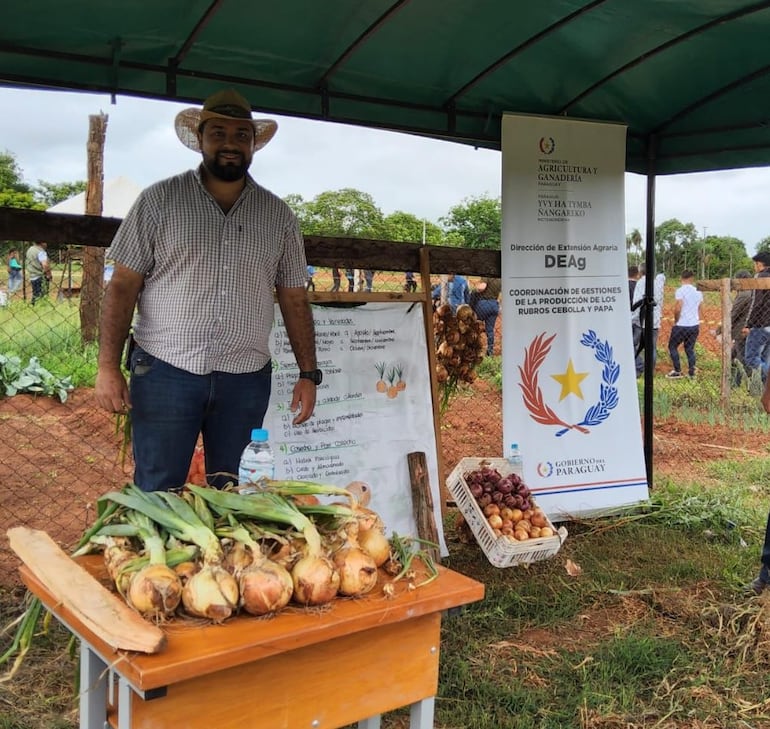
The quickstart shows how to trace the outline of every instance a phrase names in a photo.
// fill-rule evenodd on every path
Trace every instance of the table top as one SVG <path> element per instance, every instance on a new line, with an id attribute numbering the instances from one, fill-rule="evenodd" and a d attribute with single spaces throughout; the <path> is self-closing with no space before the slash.
<path id="1" fill-rule="evenodd" d="M 394 597 L 385 597 L 380 586 L 388 578 L 384 577 L 371 594 L 358 598 L 338 598 L 322 608 L 307 608 L 291 605 L 273 617 L 261 618 L 241 614 L 218 626 L 197 619 L 175 618 L 162 626 L 167 636 L 167 646 L 160 652 L 152 655 L 126 651 L 116 651 L 91 631 L 65 606 L 58 604 L 52 594 L 23 564 L 19 570 L 26 585 L 60 621 L 92 647 L 103 660 L 139 690 L 148 690 L 255 661 L 274 655 L 380 626 L 408 620 L 480 600 L 484 595 L 484 584 L 440 566 L 438 578 L 416 589 L 409 589 L 406 579 L 396 583 Z M 108 582 L 101 556 L 91 555 L 77 560 L 99 580 Z"/>

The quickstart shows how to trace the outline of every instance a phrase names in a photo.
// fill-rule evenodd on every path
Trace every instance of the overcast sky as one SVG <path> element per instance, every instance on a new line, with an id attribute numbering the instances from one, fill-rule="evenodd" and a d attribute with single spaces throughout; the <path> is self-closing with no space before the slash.
<path id="1" fill-rule="evenodd" d="M 369 193 L 385 215 L 400 209 L 434 222 L 467 197 L 500 195 L 500 152 L 391 132 L 276 116 L 280 129 L 272 142 L 255 156 L 251 171 L 256 180 L 282 197 L 295 192 L 310 200 L 322 191 L 351 187 Z M 61 92 L 48 92 L 0 88 L 0 149 L 14 154 L 27 183 L 72 181 L 86 178 L 86 145 L 89 115 L 103 112 L 108 115 L 104 165 L 105 181 L 123 175 L 142 186 L 197 165 L 199 156 L 183 147 L 173 131 L 174 116 L 187 105 L 118 96 L 115 106 L 108 95 Z M 770 168 L 659 177 L 657 183 L 656 224 L 671 218 L 694 224 L 701 235 L 732 235 L 742 240 L 751 254 L 759 241 L 770 235 L 770 222 L 763 216 L 770 200 Z M 645 232 L 645 177 L 630 174 L 626 176 L 626 233 L 635 228 Z"/>

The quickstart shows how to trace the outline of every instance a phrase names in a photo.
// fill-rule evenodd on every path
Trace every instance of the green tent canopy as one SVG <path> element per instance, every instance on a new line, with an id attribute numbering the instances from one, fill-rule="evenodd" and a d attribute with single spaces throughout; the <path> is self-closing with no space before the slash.
<path id="1" fill-rule="evenodd" d="M 31 4 L 7 1 L 0 11 L 0 85 L 72 89 L 197 102 L 224 85 L 239 89 L 259 111 L 399 130 L 484 147 L 499 148 L 502 113 L 513 112 L 622 122 L 628 126 L 627 170 L 667 174 L 770 164 L 770 2 L 735 0 L 290 0 L 269 3 L 244 0 L 38 0 Z"/>

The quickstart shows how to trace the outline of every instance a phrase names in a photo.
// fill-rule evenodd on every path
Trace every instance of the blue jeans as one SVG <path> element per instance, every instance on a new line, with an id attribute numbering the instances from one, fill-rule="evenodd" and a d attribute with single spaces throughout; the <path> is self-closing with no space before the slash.
<path id="1" fill-rule="evenodd" d="M 258 372 L 239 374 L 213 372 L 207 375 L 196 375 L 163 362 L 136 346 L 131 357 L 130 391 L 131 395 L 132 444 L 135 466 L 134 481 L 142 490 L 153 491 L 181 487 L 185 482 L 198 436 L 202 433 L 207 477 L 210 485 L 220 488 L 230 481 L 236 481 L 241 452 L 249 442 L 251 430 L 262 426 L 271 390 L 271 362 Z"/>
<path id="2" fill-rule="evenodd" d="M 760 368 L 762 379 L 765 380 L 768 370 L 768 363 L 770 360 L 770 327 L 754 327 L 750 329 L 745 341 L 745 364 L 748 372 Z"/>
<path id="3" fill-rule="evenodd" d="M 634 351 L 635 355 L 644 334 L 643 328 L 633 323 L 632 328 L 632 334 Z M 637 377 L 641 376 L 644 372 L 645 354 L 646 348 L 642 348 L 638 355 L 636 355 L 635 362 L 636 373 Z M 657 353 L 657 345 L 659 328 L 652 328 L 652 367 L 654 371 L 656 365 Z"/>
<path id="4" fill-rule="evenodd" d="M 42 276 L 34 279 L 30 279 L 31 289 L 32 290 L 31 303 L 33 304 L 39 299 L 44 297 L 44 284 L 46 281 Z"/>
<path id="5" fill-rule="evenodd" d="M 674 370 L 680 373 L 681 369 L 681 364 L 678 349 L 679 345 L 684 345 L 684 349 L 688 363 L 688 372 L 690 376 L 694 376 L 696 363 L 695 344 L 699 335 L 699 325 L 687 327 L 675 325 L 672 328 L 669 340 L 668 347 Z"/>
<path id="6" fill-rule="evenodd" d="M 477 317 L 484 323 L 487 341 L 487 348 L 486 352 L 487 356 L 492 356 L 494 352 L 495 326 L 499 313 L 499 302 L 495 299 L 479 299 L 475 304 L 475 312 Z"/>
<path id="7" fill-rule="evenodd" d="M 8 293 L 14 293 L 20 289 L 22 284 L 22 275 L 21 270 L 14 269 L 10 269 L 9 273 L 8 282 Z"/>

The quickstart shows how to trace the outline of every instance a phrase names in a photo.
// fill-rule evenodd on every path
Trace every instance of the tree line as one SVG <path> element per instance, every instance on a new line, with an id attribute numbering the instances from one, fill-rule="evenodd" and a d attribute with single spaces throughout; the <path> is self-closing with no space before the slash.
<path id="1" fill-rule="evenodd" d="M 309 201 L 293 193 L 283 198 L 297 215 L 303 235 L 361 238 L 411 242 L 479 249 L 501 250 L 501 200 L 484 195 L 467 198 L 453 207 L 436 222 L 424 220 L 413 213 L 398 211 L 385 215 L 370 194 L 353 188 L 322 192 Z M 694 223 L 683 223 L 676 219 L 669 219 L 655 228 L 656 268 L 672 278 L 685 270 L 692 270 L 699 279 L 731 277 L 742 267 L 752 271 L 751 259 L 742 240 L 730 236 L 700 235 Z M 55 183 L 40 180 L 35 186 L 26 182 L 15 156 L 7 151 L 0 153 L 0 206 L 44 210 L 85 190 L 86 182 L 81 180 Z M 629 265 L 644 262 L 645 245 L 639 230 L 635 229 L 625 237 Z M 757 251 L 770 251 L 770 235 L 758 244 Z M 15 244 L 6 241 L 5 249 Z"/>
<path id="2" fill-rule="evenodd" d="M 743 241 L 733 236 L 720 236 L 700 234 L 694 223 L 683 223 L 676 219 L 670 219 L 655 227 L 655 252 L 656 270 L 665 273 L 668 277 L 679 276 L 683 270 L 690 270 L 700 279 L 733 278 L 736 272 L 743 269 L 753 272 L 752 260 Z M 634 229 L 626 238 L 629 265 L 644 262 L 645 244 L 638 229 Z M 770 237 L 765 237 L 757 246 L 757 252 L 770 250 Z"/>

